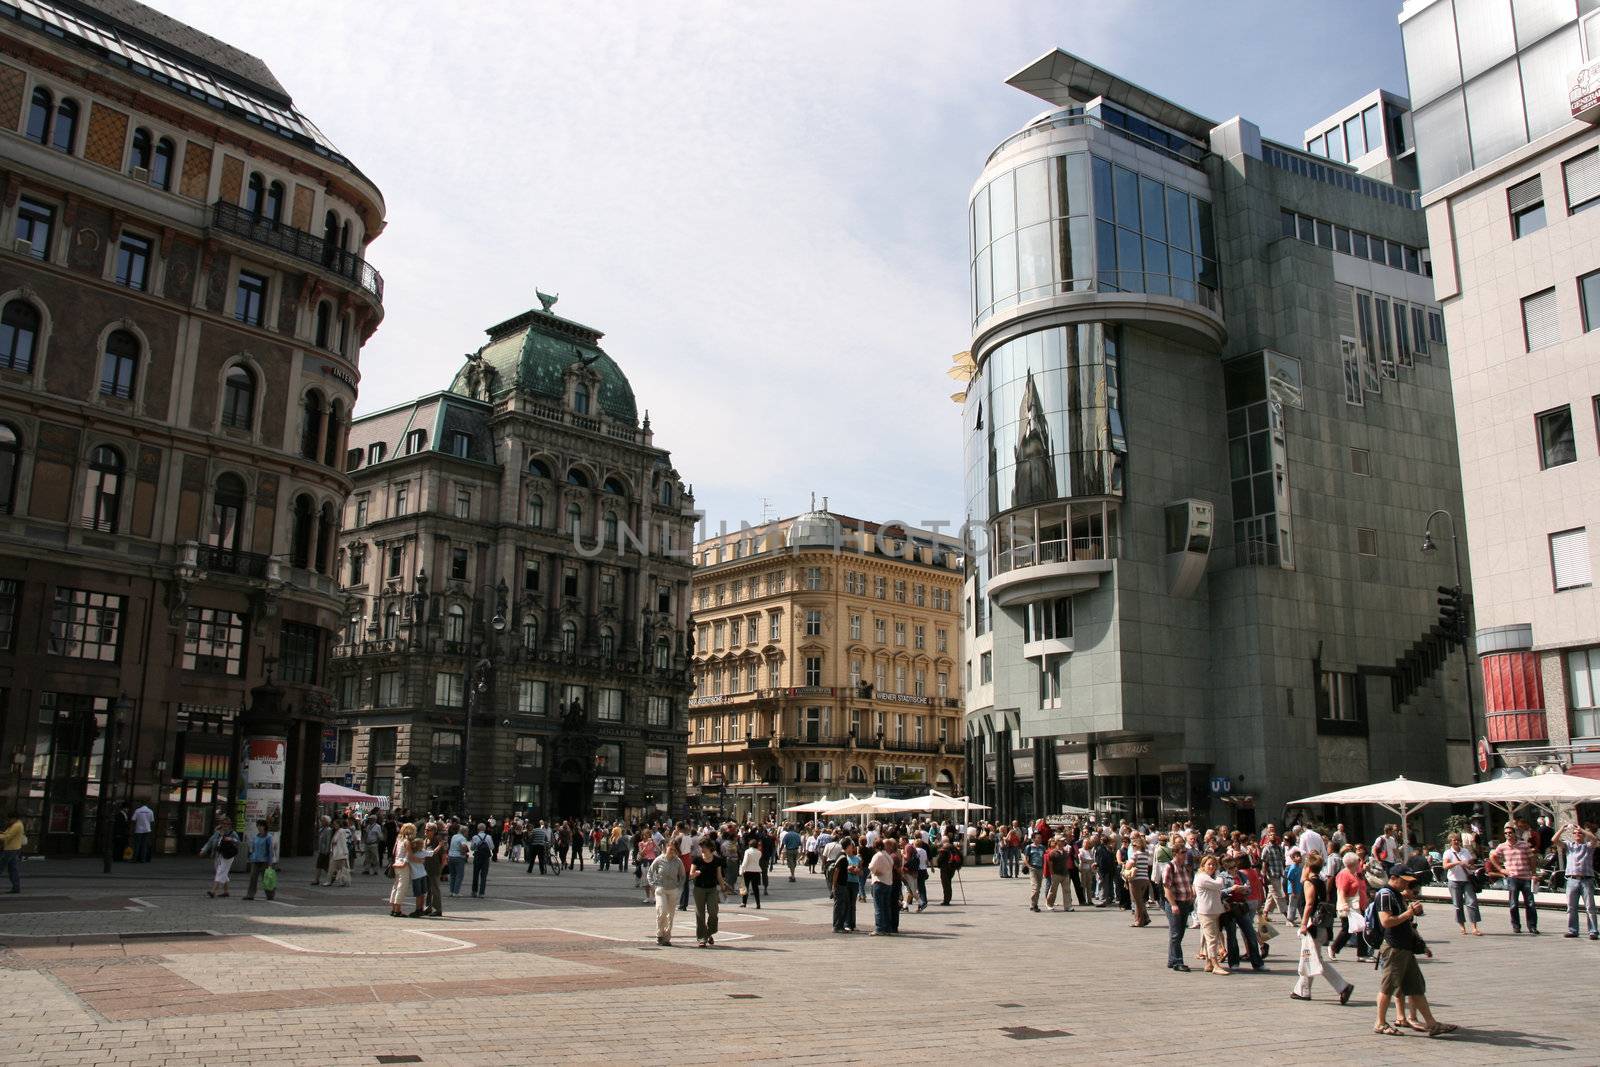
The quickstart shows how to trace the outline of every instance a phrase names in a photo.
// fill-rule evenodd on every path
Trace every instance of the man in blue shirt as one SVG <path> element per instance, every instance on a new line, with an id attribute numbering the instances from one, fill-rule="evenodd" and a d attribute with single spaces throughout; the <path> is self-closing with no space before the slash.
<path id="1" fill-rule="evenodd" d="M 789 871 L 789 882 L 796 882 L 796 869 L 802 838 L 791 824 L 786 826 L 781 838 L 781 845 L 784 859 Z"/>
<path id="2" fill-rule="evenodd" d="M 1022 848 L 1022 870 L 1029 873 L 1031 882 L 1030 911 L 1040 912 L 1038 903 L 1044 872 L 1045 839 L 1043 833 L 1035 831 L 1030 842 Z"/>
<path id="3" fill-rule="evenodd" d="M 276 865 L 279 861 L 279 844 L 276 836 L 268 832 L 268 824 L 264 821 L 258 821 L 256 835 L 251 839 L 249 848 L 250 876 L 249 884 L 244 900 L 251 900 L 255 898 L 256 891 L 265 870 Z M 267 889 L 266 896 L 269 900 L 274 898 L 275 890 Z"/>
<path id="4" fill-rule="evenodd" d="M 1600 940 L 1600 924 L 1597 920 L 1597 910 L 1594 892 L 1595 882 L 1594 854 L 1596 845 L 1600 841 L 1593 832 L 1580 826 L 1574 821 L 1566 826 L 1558 836 L 1559 845 L 1565 857 L 1568 932 L 1563 936 L 1576 939 L 1579 935 L 1579 909 L 1580 899 L 1586 900 L 1587 920 L 1590 940 Z"/>

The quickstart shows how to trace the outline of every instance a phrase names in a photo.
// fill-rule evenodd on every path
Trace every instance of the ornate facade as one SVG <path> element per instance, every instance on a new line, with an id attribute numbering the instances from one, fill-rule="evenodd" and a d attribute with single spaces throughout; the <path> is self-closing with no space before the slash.
<path id="1" fill-rule="evenodd" d="M 867 523 L 823 510 L 703 540 L 695 549 L 695 695 L 690 702 L 690 804 L 699 811 L 768 816 L 789 805 L 851 793 L 905 796 L 958 788 L 964 777 L 959 641 L 960 556 L 927 531 Z"/>
<path id="2" fill-rule="evenodd" d="M 627 378 L 599 345 L 600 332 L 551 313 L 555 299 L 541 295 L 542 306 L 490 328 L 488 343 L 466 357 L 449 390 L 355 420 L 348 459 L 356 485 L 344 515 L 339 571 L 349 597 L 345 634 L 336 649 L 333 672 L 340 711 L 337 741 L 322 772 L 415 809 L 564 816 L 649 814 L 674 810 L 683 790 L 692 499 L 638 411 Z"/>
<path id="3" fill-rule="evenodd" d="M 237 810 L 241 708 L 272 712 L 280 820 L 286 852 L 302 851 L 315 807 L 318 741 L 332 708 L 322 674 L 343 603 L 331 573 L 337 516 L 346 494 L 343 436 L 356 393 L 360 348 L 382 318 L 382 279 L 361 257 L 385 222 L 379 190 L 303 116 L 262 61 L 131 1 L 41 0 L 30 14 L 0 9 L 0 213 L 9 234 L 0 258 L 0 736 L 12 772 L 3 790 L 24 812 L 30 848 L 59 853 L 104 848 L 105 803 L 148 803 L 156 810 L 156 850 L 188 853 L 203 841 L 217 812 Z"/>

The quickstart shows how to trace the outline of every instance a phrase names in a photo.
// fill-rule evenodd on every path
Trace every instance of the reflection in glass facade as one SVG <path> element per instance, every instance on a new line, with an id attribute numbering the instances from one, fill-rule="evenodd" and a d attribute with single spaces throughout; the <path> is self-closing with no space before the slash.
<path id="1" fill-rule="evenodd" d="M 1093 160 L 1097 278 L 1101 291 L 1145 292 L 1176 297 L 1214 307 L 1218 279 L 1210 203 L 1096 156 Z"/>
<path id="2" fill-rule="evenodd" d="M 972 520 L 987 522 L 1013 509 L 1073 498 L 1121 496 L 1126 445 L 1120 411 L 1118 354 L 1115 328 L 1099 323 L 1049 328 L 1027 334 L 998 347 L 988 357 L 968 390 L 967 499 Z"/>

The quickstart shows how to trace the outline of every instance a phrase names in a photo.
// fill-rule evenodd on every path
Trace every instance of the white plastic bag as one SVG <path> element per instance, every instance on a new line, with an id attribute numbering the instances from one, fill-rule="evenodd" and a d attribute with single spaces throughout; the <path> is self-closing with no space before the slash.
<path id="1" fill-rule="evenodd" d="M 1348 925 L 1349 933 L 1353 935 L 1364 933 L 1368 927 L 1363 913 L 1359 910 L 1352 908 L 1348 914 Z"/>

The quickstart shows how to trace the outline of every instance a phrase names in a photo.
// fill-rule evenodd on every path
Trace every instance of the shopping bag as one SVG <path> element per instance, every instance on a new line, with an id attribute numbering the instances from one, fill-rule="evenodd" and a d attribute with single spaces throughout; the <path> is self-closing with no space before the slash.
<path id="1" fill-rule="evenodd" d="M 276 868 L 270 866 L 262 873 L 260 881 L 263 890 L 269 893 L 274 892 L 278 883 L 278 872 Z"/>
<path id="2" fill-rule="evenodd" d="M 1310 935 L 1302 935 L 1300 939 L 1300 960 L 1298 974 L 1305 976 L 1320 976 L 1323 972 L 1323 966 L 1316 942 Z"/>
<path id="3" fill-rule="evenodd" d="M 1366 920 L 1364 915 L 1360 910 L 1352 908 L 1348 914 L 1348 929 L 1350 934 L 1354 935 L 1364 933 L 1367 928 Z"/>

